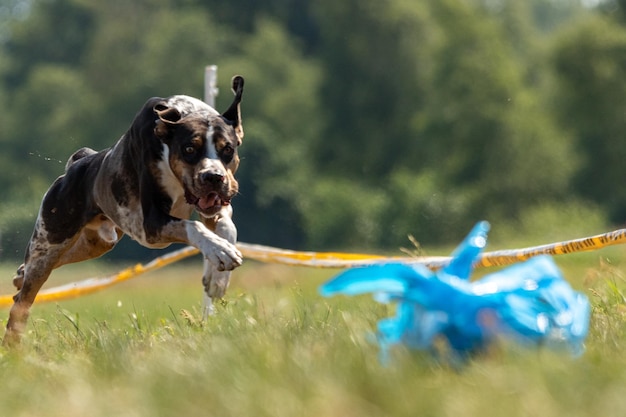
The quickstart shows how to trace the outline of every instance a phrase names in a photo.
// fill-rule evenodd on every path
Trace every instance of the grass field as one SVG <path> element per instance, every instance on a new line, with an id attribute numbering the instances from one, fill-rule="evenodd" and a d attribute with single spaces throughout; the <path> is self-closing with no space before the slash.
<path id="1" fill-rule="evenodd" d="M 578 358 L 547 350 L 529 350 L 513 345 L 502 346 L 486 357 L 476 358 L 460 371 L 435 362 L 425 354 L 396 349 L 390 366 L 382 366 L 377 359 L 378 349 L 367 340 L 378 319 L 391 314 L 390 308 L 365 297 L 324 299 L 317 295 L 316 287 L 337 271 L 271 266 L 249 262 L 237 271 L 226 300 L 216 315 L 203 324 L 199 317 L 201 293 L 199 260 L 169 267 L 108 290 L 78 299 L 34 306 L 23 346 L 15 352 L 0 348 L 0 416 L 135 416 L 344 416 L 604 416 L 626 416 L 626 303 L 623 295 L 626 248 L 615 248 L 592 253 L 557 258 L 572 286 L 589 294 L 594 309 L 586 353 Z M 48 285 L 105 274 L 126 266 L 92 262 L 60 270 Z M 0 294 L 12 292 L 10 281 L 14 265 L 1 266 Z M 1 311 L 0 325 L 4 327 L 8 310 Z"/>

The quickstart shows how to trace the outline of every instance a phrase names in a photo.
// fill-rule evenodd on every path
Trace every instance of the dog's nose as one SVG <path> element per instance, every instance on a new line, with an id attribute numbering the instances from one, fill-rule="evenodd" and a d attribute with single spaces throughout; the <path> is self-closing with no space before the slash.
<path id="1" fill-rule="evenodd" d="M 226 180 L 225 176 L 222 172 L 218 171 L 207 171 L 202 173 L 201 173 L 200 177 L 202 182 L 206 184 L 215 185 L 213 186 L 219 185 L 225 182 Z"/>

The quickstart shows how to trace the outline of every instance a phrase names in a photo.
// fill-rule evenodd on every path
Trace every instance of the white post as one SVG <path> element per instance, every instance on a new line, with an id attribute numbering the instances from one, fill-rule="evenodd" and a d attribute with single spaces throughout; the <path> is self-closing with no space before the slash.
<path id="1" fill-rule="evenodd" d="M 204 101 L 213 108 L 215 108 L 215 99 L 219 92 L 217 85 L 217 65 L 210 65 L 205 67 L 204 82 Z M 206 321 L 210 315 L 215 314 L 215 306 L 214 306 L 211 298 L 204 291 L 203 298 L 203 311 L 202 320 Z"/>
<path id="2" fill-rule="evenodd" d="M 215 109 L 215 99 L 219 92 L 219 90 L 217 87 L 217 65 L 210 65 L 205 67 L 204 90 L 204 101 L 209 105 Z"/>

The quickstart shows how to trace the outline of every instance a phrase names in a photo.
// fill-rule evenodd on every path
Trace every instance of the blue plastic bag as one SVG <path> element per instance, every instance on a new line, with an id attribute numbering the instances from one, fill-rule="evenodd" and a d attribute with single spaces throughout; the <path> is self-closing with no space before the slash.
<path id="1" fill-rule="evenodd" d="M 433 350 L 435 340 L 439 338 L 446 340 L 452 354 L 461 359 L 484 350 L 498 337 L 507 336 L 523 343 L 534 345 L 565 346 L 576 354 L 582 352 L 589 325 L 590 306 L 586 296 L 571 289 L 550 257 L 540 256 L 493 273 L 473 282 L 468 281 L 474 264 L 486 245 L 489 223 L 480 221 L 453 253 L 451 262 L 441 270 L 434 272 L 422 266 L 394 263 L 347 270 L 320 287 L 321 295 L 328 296 L 339 294 L 350 295 L 373 293 L 376 300 L 386 303 L 397 303 L 396 316 L 379 321 L 377 338 L 384 356 L 390 346 L 404 344 L 413 349 Z"/>

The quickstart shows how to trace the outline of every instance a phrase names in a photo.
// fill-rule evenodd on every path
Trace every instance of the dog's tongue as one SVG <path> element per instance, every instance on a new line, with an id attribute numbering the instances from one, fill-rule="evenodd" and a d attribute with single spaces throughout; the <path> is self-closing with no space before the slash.
<path id="1" fill-rule="evenodd" d="M 215 206 L 216 205 L 220 204 L 220 200 L 218 194 L 214 192 L 210 192 L 207 196 L 200 198 L 197 204 L 200 209 L 205 210 Z"/>

